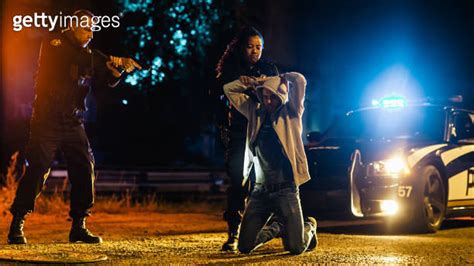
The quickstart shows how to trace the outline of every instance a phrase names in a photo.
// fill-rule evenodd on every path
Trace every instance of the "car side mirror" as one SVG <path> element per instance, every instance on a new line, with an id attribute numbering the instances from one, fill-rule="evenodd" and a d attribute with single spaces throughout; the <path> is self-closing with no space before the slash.
<path id="1" fill-rule="evenodd" d="M 306 137 L 309 142 L 319 142 L 321 141 L 321 137 L 322 137 L 320 132 L 318 131 L 313 131 L 308 133 L 307 132 Z"/>

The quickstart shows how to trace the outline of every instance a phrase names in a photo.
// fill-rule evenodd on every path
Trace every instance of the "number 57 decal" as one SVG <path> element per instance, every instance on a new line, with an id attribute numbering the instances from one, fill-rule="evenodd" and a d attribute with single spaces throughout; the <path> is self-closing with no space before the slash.
<path id="1" fill-rule="evenodd" d="M 406 197 L 406 198 L 410 197 L 412 189 L 412 186 L 399 186 L 398 189 L 398 196 L 403 198 Z"/>

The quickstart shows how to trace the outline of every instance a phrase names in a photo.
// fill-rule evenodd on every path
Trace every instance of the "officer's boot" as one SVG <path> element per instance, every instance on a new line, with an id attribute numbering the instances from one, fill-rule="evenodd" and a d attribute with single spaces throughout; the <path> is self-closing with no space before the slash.
<path id="1" fill-rule="evenodd" d="M 80 217 L 78 218 L 74 218 L 72 224 L 71 230 L 69 236 L 69 241 L 72 243 L 78 242 L 91 243 L 100 243 L 102 242 L 102 238 L 98 236 L 93 235 L 86 227 L 86 218 L 84 217 Z"/>
<path id="2" fill-rule="evenodd" d="M 239 233 L 239 229 L 240 225 L 238 223 L 237 225 L 228 223 L 228 238 L 226 242 L 223 245 L 221 250 L 224 251 L 229 251 L 236 252 L 237 250 Z"/>
<path id="3" fill-rule="evenodd" d="M 25 216 L 23 215 L 14 215 L 11 224 L 8 235 L 8 244 L 24 244 L 28 243 L 24 235 L 23 229 L 25 220 Z"/>

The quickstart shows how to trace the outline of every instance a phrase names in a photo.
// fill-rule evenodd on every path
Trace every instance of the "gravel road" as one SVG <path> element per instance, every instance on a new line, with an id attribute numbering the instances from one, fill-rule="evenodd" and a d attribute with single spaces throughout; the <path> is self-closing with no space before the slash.
<path id="1" fill-rule="evenodd" d="M 357 263 L 398 264 L 402 263 L 441 264 L 474 264 L 474 219 L 454 220 L 445 222 L 443 229 L 436 234 L 426 235 L 383 235 L 380 225 L 375 222 L 333 221 L 320 221 L 319 238 L 320 244 L 315 251 L 296 256 L 292 256 L 283 251 L 280 239 L 276 239 L 249 255 L 226 253 L 218 251 L 226 237 L 225 226 L 218 214 L 169 214 L 147 213 L 131 213 L 129 214 L 98 214 L 90 219 L 90 229 L 95 232 L 100 232 L 106 242 L 96 245 L 66 243 L 69 223 L 63 215 L 33 215 L 27 220 L 26 230 L 29 244 L 19 246 L 0 244 L 0 255 L 9 254 L 13 257 L 24 256 L 47 256 L 59 258 L 68 254 L 76 256 L 97 255 L 108 255 L 108 260 L 103 264 L 118 263 L 131 264 L 154 263 L 230 264 L 251 263 L 278 264 L 313 263 Z M 5 240 L 10 217 L 5 214 L 0 222 L 1 238 Z"/>

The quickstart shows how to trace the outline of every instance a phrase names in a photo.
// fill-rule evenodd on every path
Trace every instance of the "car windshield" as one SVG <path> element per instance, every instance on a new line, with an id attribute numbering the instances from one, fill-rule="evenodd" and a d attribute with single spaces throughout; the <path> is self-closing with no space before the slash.
<path id="1" fill-rule="evenodd" d="M 442 140 L 444 135 L 445 113 L 442 108 L 432 107 L 406 107 L 402 108 L 379 108 L 362 110 L 351 113 L 343 118 L 326 132 L 325 139 L 338 138 L 354 138 L 360 140 L 400 139 L 438 140 Z"/>

